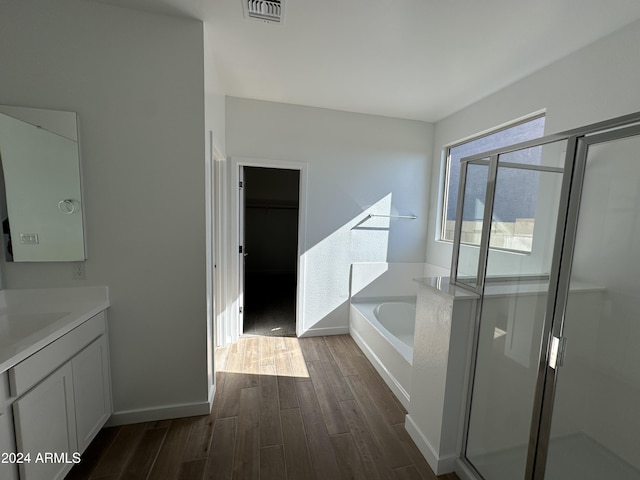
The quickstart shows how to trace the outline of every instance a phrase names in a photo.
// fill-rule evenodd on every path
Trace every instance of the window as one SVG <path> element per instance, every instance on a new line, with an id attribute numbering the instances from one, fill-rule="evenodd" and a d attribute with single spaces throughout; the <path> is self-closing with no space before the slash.
<path id="1" fill-rule="evenodd" d="M 465 157 L 519 143 L 544 136 L 545 115 L 540 115 L 455 145 L 448 147 L 446 153 L 446 167 L 440 240 L 452 242 L 454 235 L 460 173 L 460 160 Z M 531 209 L 532 202 L 518 201 L 523 198 L 535 198 L 537 191 L 537 184 L 514 182 L 512 187 L 501 193 L 505 202 L 510 206 L 509 211 L 501 219 L 502 224 L 512 231 L 524 231 L 526 236 L 532 237 L 533 232 L 532 228 L 534 213 Z M 467 244 L 479 244 L 481 229 L 481 210 L 473 213 L 477 209 L 465 208 L 463 216 L 463 227 L 466 232 Z M 519 251 L 530 252 L 531 238 L 520 238 L 515 244 L 517 248 L 509 247 L 512 242 L 505 243 L 505 248 Z M 468 182 L 467 189 L 472 188 L 476 183 L 478 201 L 484 203 L 484 193 L 485 186 L 476 181 L 471 180 L 472 184 Z M 474 232 L 474 225 L 478 225 L 479 231 Z M 536 159 L 531 159 L 531 163 L 536 163 Z M 465 194 L 469 199 L 469 191 Z"/>

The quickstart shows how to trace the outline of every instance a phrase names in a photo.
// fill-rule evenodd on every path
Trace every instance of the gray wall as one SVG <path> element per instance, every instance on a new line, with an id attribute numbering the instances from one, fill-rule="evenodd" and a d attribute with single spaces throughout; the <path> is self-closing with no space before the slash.
<path id="1" fill-rule="evenodd" d="M 72 281 L 70 263 L 2 265 L 5 288 L 109 285 L 112 308 L 108 311 L 115 413 L 207 402 L 205 255 L 205 168 L 203 23 L 150 14 L 78 0 L 27 0 L 3 2 L 0 23 L 1 104 L 78 111 L 84 183 L 87 245 L 86 281 Z"/>
<path id="2" fill-rule="evenodd" d="M 537 111 L 546 110 L 545 131 L 551 134 L 630 113 L 640 110 L 640 97 L 637 92 L 640 81 L 640 58 L 636 50 L 640 42 L 640 22 L 635 22 L 627 27 L 560 60 L 476 103 L 438 122 L 435 127 L 435 133 L 431 182 L 429 226 L 427 249 L 427 261 L 445 267 L 451 264 L 451 244 L 437 241 L 438 223 L 438 209 L 441 202 L 441 188 L 444 162 L 442 156 L 444 146 Z M 513 255 L 505 254 L 503 260 L 507 265 L 524 260 Z"/>
<path id="3" fill-rule="evenodd" d="M 590 195 L 584 197 L 580 214 L 582 231 L 578 241 L 573 265 L 575 277 L 589 287 L 597 287 L 596 291 L 574 292 L 570 297 L 565 331 L 568 341 L 566 369 L 560 377 L 554 416 L 554 434 L 585 432 L 634 465 L 640 465 L 640 459 L 630 440 L 638 429 L 638 421 L 630 414 L 638 403 L 638 370 L 640 335 L 638 324 L 637 260 L 639 183 L 631 168 L 621 169 L 623 162 L 637 162 L 637 151 L 618 150 L 623 145 L 602 150 L 590 167 L 587 185 L 592 187 Z M 451 259 L 451 244 L 436 241 L 443 163 L 440 158 L 443 147 L 474 134 L 542 109 L 546 109 L 546 132 L 553 133 L 640 111 L 640 57 L 637 52 L 640 41 L 640 22 L 636 22 L 619 31 L 438 122 L 435 131 L 427 254 L 427 261 L 447 267 Z M 502 261 L 507 265 L 523 262 L 522 257 L 502 252 Z M 619 162 L 617 170 L 607 171 L 605 160 L 611 165 L 613 159 Z M 492 252 L 492 258 L 498 260 L 499 252 Z M 501 409 L 500 416 L 511 414 Z M 610 214 L 605 221 L 601 215 Z"/>
<path id="4" fill-rule="evenodd" d="M 227 97 L 226 150 L 231 157 L 250 157 L 303 163 L 307 166 L 306 225 L 302 254 L 304 294 L 303 331 L 316 334 L 344 331 L 348 328 L 349 271 L 351 262 L 373 261 L 388 262 L 423 262 L 424 258 L 428 188 L 429 153 L 432 149 L 432 124 L 315 108 Z M 376 213 L 417 214 L 418 220 L 363 220 L 369 211 Z"/>

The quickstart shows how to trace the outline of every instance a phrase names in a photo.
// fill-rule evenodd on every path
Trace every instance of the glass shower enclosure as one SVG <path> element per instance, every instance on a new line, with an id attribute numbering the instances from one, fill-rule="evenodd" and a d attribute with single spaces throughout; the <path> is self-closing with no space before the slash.
<path id="1" fill-rule="evenodd" d="M 640 424 L 640 113 L 462 159 L 452 270 L 453 283 L 479 294 L 461 459 L 458 473 L 463 477 L 491 480 L 554 480 L 615 478 L 619 480 L 640 480 L 640 450 L 637 436 Z M 470 229 L 483 231 L 479 239 L 464 236 Z"/>

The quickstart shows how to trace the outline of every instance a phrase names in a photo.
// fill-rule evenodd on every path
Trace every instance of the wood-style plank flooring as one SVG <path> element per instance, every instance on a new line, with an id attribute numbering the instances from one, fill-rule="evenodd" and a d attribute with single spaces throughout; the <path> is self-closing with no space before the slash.
<path id="1" fill-rule="evenodd" d="M 70 472 L 66 479 L 114 480 L 121 479 L 195 480 L 208 479 L 307 480 L 376 479 L 395 480 L 459 480 L 455 474 L 436 477 L 402 426 L 406 412 L 349 336 L 343 335 L 300 339 L 293 337 L 242 337 L 238 343 L 217 352 L 217 391 L 211 415 L 104 428 L 83 455 L 83 461 Z"/>

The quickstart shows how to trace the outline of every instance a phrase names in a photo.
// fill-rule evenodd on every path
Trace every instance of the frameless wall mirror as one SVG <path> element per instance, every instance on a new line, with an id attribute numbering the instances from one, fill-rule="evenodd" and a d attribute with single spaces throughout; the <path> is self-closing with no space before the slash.
<path id="1" fill-rule="evenodd" d="M 25 262 L 81 261 L 86 259 L 84 235 L 77 121 L 77 113 L 0 105 L 0 157 L 4 182 L 0 187 L 3 191 L 1 209 L 6 261 Z"/>

